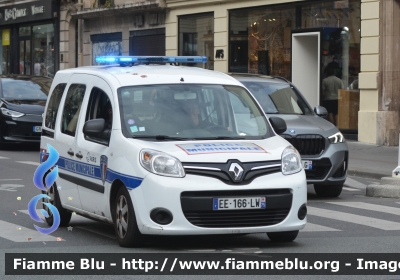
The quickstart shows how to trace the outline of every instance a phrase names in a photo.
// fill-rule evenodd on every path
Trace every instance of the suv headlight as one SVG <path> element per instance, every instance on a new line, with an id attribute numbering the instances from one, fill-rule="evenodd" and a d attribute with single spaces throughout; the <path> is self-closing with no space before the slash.
<path id="1" fill-rule="evenodd" d="M 338 132 L 333 135 L 328 137 L 328 138 L 331 144 L 332 143 L 341 143 L 345 142 L 345 139 L 343 135 L 341 134 L 343 133 Z"/>
<path id="2" fill-rule="evenodd" d="M 282 156 L 282 173 L 285 175 L 293 174 L 298 172 L 302 170 L 301 159 L 301 157 L 297 150 L 293 147 L 289 146 L 283 151 Z"/>
<path id="3" fill-rule="evenodd" d="M 176 158 L 165 153 L 155 150 L 145 149 L 140 151 L 140 162 L 143 167 L 150 172 L 159 175 L 173 177 L 177 177 L 181 178 L 185 176 L 185 172 L 180 161 Z"/>
<path id="4" fill-rule="evenodd" d="M 21 117 L 25 115 L 24 113 L 20 113 L 20 112 L 10 110 L 5 108 L 1 108 L 1 111 L 3 115 L 16 118 Z"/>

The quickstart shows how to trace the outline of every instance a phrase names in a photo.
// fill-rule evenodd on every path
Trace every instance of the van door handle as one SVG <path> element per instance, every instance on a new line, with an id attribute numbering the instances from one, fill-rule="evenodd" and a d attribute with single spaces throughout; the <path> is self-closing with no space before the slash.
<path id="1" fill-rule="evenodd" d="M 71 148 L 70 148 L 68 152 L 67 152 L 70 156 L 74 156 L 74 153 Z"/>
<path id="2" fill-rule="evenodd" d="M 82 153 L 81 152 L 80 150 L 79 152 L 75 154 L 76 157 L 80 159 L 84 158 L 83 157 Z"/>

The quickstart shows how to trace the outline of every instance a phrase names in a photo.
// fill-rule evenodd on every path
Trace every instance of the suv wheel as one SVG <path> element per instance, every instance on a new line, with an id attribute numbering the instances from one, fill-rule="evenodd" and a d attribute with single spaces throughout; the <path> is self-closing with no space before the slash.
<path id="1" fill-rule="evenodd" d="M 297 236 L 299 232 L 297 229 L 297 231 L 279 232 L 275 232 L 267 233 L 267 234 L 269 238 L 272 242 L 291 242 L 296 239 Z"/>
<path id="2" fill-rule="evenodd" d="M 119 188 L 113 207 L 114 219 L 114 226 L 117 238 L 120 246 L 123 247 L 140 247 L 143 243 L 143 236 L 140 232 L 138 228 L 134 210 L 132 202 L 128 191 L 125 186 Z"/>
<path id="3" fill-rule="evenodd" d="M 48 202 L 52 204 L 52 205 L 56 207 L 60 215 L 60 227 L 67 227 L 71 219 L 72 213 L 68 211 L 62 207 L 56 184 L 55 183 L 49 188 L 48 188 L 46 192 L 42 191 L 42 193 L 47 195 L 51 198 L 49 199 L 43 199 L 43 202 Z M 49 216 L 45 219 L 48 225 L 51 226 L 53 225 L 53 214 L 45 204 L 43 204 L 43 209 L 47 212 Z"/>
<path id="4" fill-rule="evenodd" d="M 314 185 L 314 189 L 317 195 L 321 197 L 337 197 L 341 194 L 343 186 L 343 184 L 339 185 Z"/>

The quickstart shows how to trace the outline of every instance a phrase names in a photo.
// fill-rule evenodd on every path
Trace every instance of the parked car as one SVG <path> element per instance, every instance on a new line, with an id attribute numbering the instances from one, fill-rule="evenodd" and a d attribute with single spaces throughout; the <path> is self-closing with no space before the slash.
<path id="1" fill-rule="evenodd" d="M 50 87 L 51 87 L 52 79 L 44 77 L 17 75 L 1 75 L 0 80 L 0 143 L 11 142 L 34 142 L 39 143 L 42 129 L 42 120 L 45 106 Z"/>
<path id="2" fill-rule="evenodd" d="M 347 175 L 348 159 L 348 148 L 345 139 L 336 126 L 324 119 L 327 115 L 326 108 L 317 105 L 313 110 L 303 96 L 296 87 L 284 78 L 259 75 L 243 74 L 233 74 L 231 75 L 247 87 L 258 101 L 268 117 L 274 116 L 278 116 L 285 120 L 288 129 L 280 135 L 291 143 L 299 152 L 302 158 L 302 162 L 306 175 L 308 184 L 313 184 L 317 195 L 325 197 L 336 197 L 340 195 Z"/>

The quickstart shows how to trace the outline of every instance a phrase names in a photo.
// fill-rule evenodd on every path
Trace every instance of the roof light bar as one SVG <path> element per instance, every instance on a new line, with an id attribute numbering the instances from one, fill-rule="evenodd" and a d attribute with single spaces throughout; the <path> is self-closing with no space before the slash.
<path id="1" fill-rule="evenodd" d="M 97 63 L 114 63 L 118 64 L 137 63 L 207 63 L 207 57 L 203 56 L 99 56 L 95 58 Z"/>

